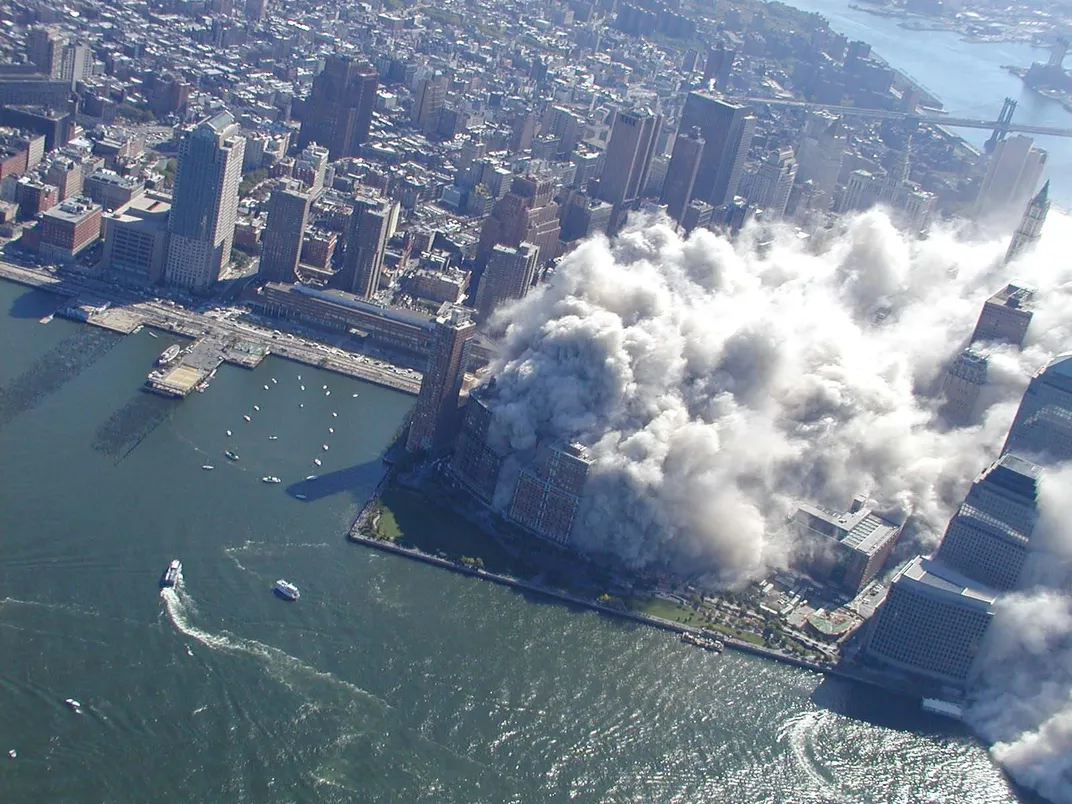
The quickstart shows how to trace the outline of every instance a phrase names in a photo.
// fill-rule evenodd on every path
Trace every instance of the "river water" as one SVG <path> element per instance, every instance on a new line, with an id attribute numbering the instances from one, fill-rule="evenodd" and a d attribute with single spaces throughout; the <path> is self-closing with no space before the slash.
<path id="1" fill-rule="evenodd" d="M 898 19 L 878 16 L 849 8 L 849 0 L 791 0 L 788 4 L 806 11 L 819 13 L 828 19 L 832 29 L 871 44 L 874 51 L 895 68 L 901 70 L 941 100 L 952 116 L 997 119 L 1005 96 L 1018 101 L 1014 122 L 1072 129 L 1072 115 L 1060 104 L 1029 91 L 1018 78 L 1000 68 L 1004 65 L 1027 67 L 1033 62 L 1047 60 L 1049 51 L 1018 43 L 972 43 L 963 41 L 958 33 L 942 31 L 909 31 L 900 27 Z M 1036 145 L 1050 152 L 1045 178 L 1051 179 L 1051 197 L 1064 208 L 1072 208 L 1072 138 L 1035 137 Z M 979 148 L 990 135 L 989 131 L 974 129 L 957 129 L 956 133 Z"/>
<path id="2" fill-rule="evenodd" d="M 0 595 L 0 800 L 6 802 L 330 801 L 531 802 L 554 800 L 715 802 L 1029 801 L 960 727 L 920 713 L 910 701 L 733 652 L 713 657 L 667 635 L 349 544 L 342 535 L 383 471 L 378 457 L 413 401 L 411 397 L 273 358 L 253 372 L 224 366 L 207 391 L 176 403 L 137 390 L 153 360 L 171 339 L 142 333 L 123 338 L 64 320 L 39 325 L 55 298 L 0 282 Z M 157 579 L 173 556 L 185 563 L 184 586 L 160 592 Z M 301 587 L 301 601 L 288 605 L 270 593 L 279 576 Z M 291 496 L 306 474 L 321 474 L 305 503 Z M 83 703 L 81 715 L 63 706 L 68 696 Z M 263 475 L 279 475 L 283 484 L 263 485 Z M 237 464 L 223 458 L 224 448 L 241 455 Z"/>

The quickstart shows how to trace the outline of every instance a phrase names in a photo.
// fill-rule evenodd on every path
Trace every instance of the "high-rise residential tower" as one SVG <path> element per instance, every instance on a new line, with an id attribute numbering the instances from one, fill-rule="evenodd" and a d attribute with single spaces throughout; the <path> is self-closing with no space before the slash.
<path id="1" fill-rule="evenodd" d="M 399 208 L 397 202 L 382 199 L 359 197 L 356 201 L 346 238 L 346 250 L 344 268 L 340 278 L 342 289 L 365 298 L 372 298 L 378 289 L 386 244 L 393 234 L 397 223 Z"/>
<path id="2" fill-rule="evenodd" d="M 311 200 L 311 196 L 294 185 L 289 186 L 283 185 L 274 190 L 270 198 L 268 215 L 265 227 L 258 275 L 269 281 L 292 283 L 297 280 L 296 271 L 301 253 Z"/>
<path id="3" fill-rule="evenodd" d="M 459 416 L 459 400 L 470 347 L 476 327 L 467 308 L 454 307 L 436 319 L 433 348 L 423 377 L 406 444 L 407 452 L 436 451 L 451 442 Z"/>
<path id="4" fill-rule="evenodd" d="M 1005 256 L 1005 263 L 1010 262 L 1038 241 L 1049 210 L 1050 204 L 1048 196 L 1049 182 L 1047 181 L 1039 192 L 1028 202 L 1021 220 L 1011 240 Z"/>
<path id="5" fill-rule="evenodd" d="M 332 160 L 357 154 L 359 147 L 367 139 L 376 97 L 378 74 L 372 65 L 348 55 L 329 55 L 326 60 L 324 70 L 314 78 L 311 93 L 306 103 L 299 138 L 299 148 L 315 142 L 328 148 Z"/>
<path id="6" fill-rule="evenodd" d="M 179 145 L 177 168 L 168 227 L 169 239 L 164 280 L 169 284 L 196 289 L 206 289 L 216 282 L 230 261 L 238 201 L 238 192 L 245 141 L 239 134 L 239 127 L 230 112 L 222 111 L 202 121 L 186 132 Z"/>
<path id="7" fill-rule="evenodd" d="M 678 131 L 687 132 L 698 126 L 705 142 L 697 172 L 692 196 L 717 206 L 730 202 L 737 189 L 754 131 L 756 120 L 747 107 L 723 100 L 710 93 L 695 91 L 687 96 Z M 674 170 L 672 157 L 670 171 Z"/>
<path id="8" fill-rule="evenodd" d="M 495 309 L 506 302 L 522 298 L 526 295 L 532 284 L 539 257 L 539 249 L 532 244 L 523 242 L 516 247 L 497 245 L 493 247 L 479 284 L 476 300 L 476 305 L 481 321 L 487 320 Z"/>

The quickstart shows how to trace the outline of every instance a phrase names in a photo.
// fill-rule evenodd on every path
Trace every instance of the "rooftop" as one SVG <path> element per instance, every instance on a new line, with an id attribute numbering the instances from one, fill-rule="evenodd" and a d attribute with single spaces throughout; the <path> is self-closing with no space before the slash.
<path id="1" fill-rule="evenodd" d="M 894 584 L 905 582 L 921 585 L 941 595 L 959 598 L 961 602 L 972 607 L 991 611 L 998 595 L 994 590 L 978 584 L 950 568 L 930 558 L 918 556 L 898 573 L 894 580 Z"/>

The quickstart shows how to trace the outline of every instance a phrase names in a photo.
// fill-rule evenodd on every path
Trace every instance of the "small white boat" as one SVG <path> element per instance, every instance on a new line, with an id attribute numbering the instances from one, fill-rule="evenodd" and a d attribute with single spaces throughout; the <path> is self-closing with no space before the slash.
<path id="1" fill-rule="evenodd" d="M 330 396 L 330 390 L 326 391 L 325 392 L 325 396 Z"/>
<path id="2" fill-rule="evenodd" d="M 315 465 L 320 466 L 323 464 L 319 458 L 315 458 L 313 462 L 314 462 Z"/>
<path id="3" fill-rule="evenodd" d="M 259 406 L 255 405 L 253 406 L 253 410 L 259 412 L 260 410 Z"/>
<path id="4" fill-rule="evenodd" d="M 266 383 L 263 387 L 264 390 L 269 390 L 269 387 Z"/>
<path id="5" fill-rule="evenodd" d="M 322 388 L 322 390 L 328 390 L 328 386 L 327 385 L 323 385 Z"/>
<path id="6" fill-rule="evenodd" d="M 354 393 L 353 395 L 352 393 L 352 398 L 356 398 L 360 395 L 358 393 Z"/>
<path id="7" fill-rule="evenodd" d="M 271 380 L 272 384 L 278 384 L 276 378 L 272 377 Z"/>
<path id="8" fill-rule="evenodd" d="M 302 385 L 300 386 L 300 390 L 304 392 L 305 391 L 305 387 L 306 386 Z"/>
<path id="9" fill-rule="evenodd" d="M 332 434 L 334 433 L 334 429 L 330 427 L 329 426 L 328 430 L 330 434 Z"/>
<path id="10" fill-rule="evenodd" d="M 274 590 L 278 595 L 289 601 L 295 601 L 299 599 L 300 593 L 297 587 L 285 580 L 281 579 L 275 583 Z"/>
<path id="11" fill-rule="evenodd" d="M 268 441 L 269 440 L 273 441 L 278 440 L 278 436 L 274 435 L 272 435 L 268 437 Z"/>
<path id="12" fill-rule="evenodd" d="M 295 493 L 295 498 L 303 501 L 307 500 L 307 495 L 300 493 L 296 494 Z"/>
<path id="13" fill-rule="evenodd" d="M 229 437 L 233 436 L 232 435 L 232 431 L 228 429 L 227 431 L 226 429 L 226 435 Z"/>
<path id="14" fill-rule="evenodd" d="M 169 564 L 161 578 L 160 583 L 162 587 L 175 587 L 181 579 L 182 567 L 180 560 L 174 559 Z"/>
<path id="15" fill-rule="evenodd" d="M 265 476 L 261 478 L 263 483 L 270 484 L 276 484 L 281 483 L 281 479 L 277 477 L 273 476 Z"/>
<path id="16" fill-rule="evenodd" d="M 201 467 L 203 470 L 210 471 L 214 469 L 214 467 L 215 466 L 206 464 L 207 465 L 202 465 Z"/>
<path id="17" fill-rule="evenodd" d="M 156 338 L 158 338 L 158 336 L 154 333 L 152 331 L 148 331 L 148 333 L 151 337 Z"/>
<path id="18" fill-rule="evenodd" d="M 76 712 L 81 712 L 81 703 L 73 698 L 67 698 L 64 702 L 69 708 Z"/>
<path id="19" fill-rule="evenodd" d="M 304 404 L 303 403 L 299 403 L 299 407 L 302 408 L 304 408 Z"/>
<path id="20" fill-rule="evenodd" d="M 329 450 L 329 446 L 327 444 L 323 444 L 322 447 L 324 451 L 328 451 Z"/>
<path id="21" fill-rule="evenodd" d="M 243 417 L 244 421 L 249 422 L 251 422 L 251 417 L 248 415 L 243 415 Z"/>
<path id="22" fill-rule="evenodd" d="M 297 377 L 298 381 L 301 381 L 301 376 L 300 373 Z"/>
<path id="23" fill-rule="evenodd" d="M 10 749 L 8 752 L 9 757 L 13 759 L 17 758 L 17 751 L 14 749 Z"/>
<path id="24" fill-rule="evenodd" d="M 332 414 L 333 418 L 337 418 L 338 416 L 337 412 L 332 412 Z"/>
<path id="25" fill-rule="evenodd" d="M 309 474 L 311 475 L 306 476 L 305 480 L 308 481 L 312 481 L 317 479 L 319 475 L 313 474 Z"/>

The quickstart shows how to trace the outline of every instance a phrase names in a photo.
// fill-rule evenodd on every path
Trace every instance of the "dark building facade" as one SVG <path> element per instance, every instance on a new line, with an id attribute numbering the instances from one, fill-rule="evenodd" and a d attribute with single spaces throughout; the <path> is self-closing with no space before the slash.
<path id="1" fill-rule="evenodd" d="M 331 160 L 357 155 L 360 146 L 367 139 L 377 92 L 378 77 L 376 69 L 372 65 L 348 56 L 332 55 L 327 58 L 324 70 L 314 79 L 311 93 L 305 105 L 299 139 L 299 147 L 304 147 L 314 142 L 328 148 Z"/>

